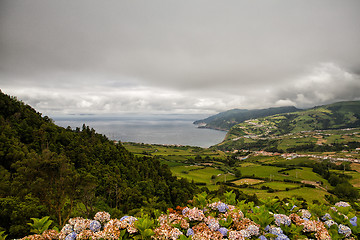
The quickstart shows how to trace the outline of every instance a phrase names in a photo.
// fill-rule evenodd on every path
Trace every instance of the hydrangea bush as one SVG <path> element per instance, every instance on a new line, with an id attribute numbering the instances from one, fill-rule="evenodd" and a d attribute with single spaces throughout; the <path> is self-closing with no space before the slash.
<path id="1" fill-rule="evenodd" d="M 182 240 L 191 239 L 195 240 L 218 239 L 240 240 L 245 239 L 259 239 L 263 240 L 270 239 L 280 240 L 293 239 L 316 239 L 320 240 L 337 239 L 360 239 L 360 225 L 354 209 L 347 202 L 339 202 L 332 206 L 309 204 L 308 209 L 297 207 L 303 205 L 298 201 L 292 198 L 285 203 L 278 200 L 266 200 L 262 206 L 256 206 L 252 203 L 234 202 L 234 193 L 225 193 L 226 198 L 221 201 L 217 198 L 210 201 L 206 200 L 206 193 L 201 194 L 195 197 L 188 206 L 169 209 L 167 213 L 161 215 L 155 220 L 146 215 L 136 218 L 132 216 L 125 216 L 120 219 L 111 219 L 109 213 L 98 211 L 93 220 L 81 218 L 73 218 L 58 232 L 49 229 L 42 234 L 28 236 L 22 239 L 57 239 L 64 240 L 87 239 L 169 239 L 173 240 L 178 239 Z"/>

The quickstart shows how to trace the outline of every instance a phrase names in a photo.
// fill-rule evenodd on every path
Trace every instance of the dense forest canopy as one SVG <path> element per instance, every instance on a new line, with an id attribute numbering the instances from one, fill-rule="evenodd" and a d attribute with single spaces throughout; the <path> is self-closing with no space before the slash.
<path id="1" fill-rule="evenodd" d="M 26 236 L 30 228 L 25 224 L 30 221 L 30 217 L 40 217 L 48 215 L 61 227 L 69 217 L 76 216 L 89 217 L 99 210 L 109 211 L 115 217 L 125 213 L 136 213 L 141 208 L 146 210 L 150 213 L 156 209 L 164 210 L 168 208 L 183 204 L 199 191 L 196 185 L 184 179 L 178 179 L 172 175 L 167 165 L 162 165 L 158 160 L 148 157 L 136 157 L 130 153 L 120 144 L 116 144 L 105 136 L 96 133 L 94 129 L 84 125 L 74 130 L 69 127 L 65 129 L 54 124 L 50 118 L 44 117 L 29 106 L 18 100 L 5 94 L 0 91 L 0 158 L 1 162 L 0 171 L 0 206 L 2 210 L 0 214 L 0 231 L 5 230 L 10 237 Z"/>

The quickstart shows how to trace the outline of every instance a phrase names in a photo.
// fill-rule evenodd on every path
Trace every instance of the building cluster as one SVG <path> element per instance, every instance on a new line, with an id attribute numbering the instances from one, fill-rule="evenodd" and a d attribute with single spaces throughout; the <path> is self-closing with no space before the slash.
<path id="1" fill-rule="evenodd" d="M 336 161 L 344 161 L 356 163 L 360 163 L 360 159 L 349 157 L 343 158 L 345 157 L 339 157 L 326 155 L 308 154 L 288 153 L 284 153 L 282 154 L 277 152 L 257 151 L 253 151 L 252 153 L 245 157 L 243 157 L 245 156 L 237 157 L 238 160 L 243 160 L 247 159 L 249 155 L 258 156 L 277 156 L 290 160 L 295 158 L 306 157 L 321 159 L 325 160 Z M 240 150 L 242 152 L 251 152 L 248 150 Z M 239 152 L 239 150 L 235 150 L 233 153 L 235 153 Z"/>

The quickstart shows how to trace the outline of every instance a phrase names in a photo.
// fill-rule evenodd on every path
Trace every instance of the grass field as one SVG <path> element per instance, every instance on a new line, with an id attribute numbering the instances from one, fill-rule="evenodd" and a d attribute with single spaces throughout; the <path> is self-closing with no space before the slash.
<path id="1" fill-rule="evenodd" d="M 278 173 L 278 171 L 284 169 L 284 168 L 272 166 L 265 166 L 258 164 L 254 164 L 252 165 L 243 167 L 242 164 L 240 168 L 238 168 L 241 172 L 243 176 L 252 177 L 250 176 L 265 178 L 269 178 L 278 180 L 282 180 L 285 178 L 282 174 Z"/>
<path id="2" fill-rule="evenodd" d="M 265 190 L 255 189 L 246 188 L 240 190 L 244 192 L 244 193 L 251 194 L 256 194 L 259 199 L 270 198 L 279 197 L 280 199 L 287 198 L 295 196 L 297 197 L 301 197 L 308 201 L 312 202 L 313 200 L 317 200 L 320 202 L 325 202 L 325 195 L 330 194 L 320 189 L 307 188 L 303 188 L 286 191 L 285 191 L 270 193 Z"/>
<path id="3" fill-rule="evenodd" d="M 222 174 L 216 177 L 214 182 L 216 183 L 219 182 L 230 182 L 235 179 L 237 178 L 232 174 L 228 173 L 224 174 Z"/>
<path id="4" fill-rule="evenodd" d="M 206 168 L 200 167 L 194 167 L 196 166 L 189 167 L 185 166 L 181 166 L 179 167 L 175 167 L 171 168 L 171 169 L 175 176 L 186 178 L 190 180 L 194 180 L 195 182 L 199 182 L 209 184 L 213 184 L 215 181 L 211 179 L 213 175 L 216 176 L 223 173 L 223 172 L 217 169 L 210 167 L 204 167 Z M 189 173 L 184 173 L 185 171 Z M 193 171 L 188 171 L 191 170 Z"/>
<path id="5" fill-rule="evenodd" d="M 351 175 L 353 177 L 350 181 L 351 184 L 355 187 L 360 188 L 360 173 L 358 172 L 354 173 L 350 173 L 349 175 Z"/>
<path id="6" fill-rule="evenodd" d="M 125 142 L 123 144 L 126 149 L 135 154 L 150 154 L 154 156 L 189 156 L 195 156 L 200 155 L 204 157 L 208 156 L 211 157 L 223 157 L 226 155 L 222 152 L 217 150 L 205 148 L 186 146 L 173 146 L 157 145 L 130 143 Z"/>
<path id="7" fill-rule="evenodd" d="M 188 160 L 189 158 L 190 157 L 179 155 L 164 155 L 166 156 L 159 155 L 161 158 L 166 160 L 173 161 L 179 161 L 183 162 Z"/>
<path id="8" fill-rule="evenodd" d="M 167 165 L 171 168 L 179 166 L 184 166 L 186 165 L 182 162 L 175 161 L 171 161 L 163 159 L 160 159 L 160 160 L 162 164 L 166 164 Z"/>
<path id="9" fill-rule="evenodd" d="M 310 164 L 315 162 L 316 161 L 306 157 L 301 157 L 303 158 L 299 158 L 289 159 L 279 158 L 275 161 L 269 162 L 267 163 L 273 163 L 280 164 L 286 166 L 294 166 L 304 164 Z"/>
<path id="10" fill-rule="evenodd" d="M 297 180 L 301 180 L 318 181 L 323 181 L 324 179 L 318 174 L 313 172 L 311 168 L 302 167 L 301 169 L 296 169 L 283 172 L 286 174 L 287 172 L 289 179 Z"/>
<path id="11" fill-rule="evenodd" d="M 296 139 L 290 138 L 284 138 L 281 140 L 279 142 L 278 148 L 282 150 L 286 150 L 288 148 L 292 148 L 301 145 L 309 144 L 314 143 L 316 143 L 317 140 L 316 139 L 312 137 L 307 137 L 309 138 L 294 138 Z"/>
<path id="12" fill-rule="evenodd" d="M 241 185 L 246 184 L 251 185 L 260 183 L 264 182 L 263 180 L 255 179 L 248 178 L 244 178 L 236 181 L 231 182 L 237 185 Z"/>
<path id="13" fill-rule="evenodd" d="M 259 189 L 263 186 L 269 187 L 275 190 L 285 190 L 286 188 L 290 189 L 297 188 L 301 185 L 299 184 L 283 182 L 278 182 L 274 181 L 272 182 L 267 182 L 257 185 L 256 184 L 256 188 L 260 188 Z"/>
<path id="14" fill-rule="evenodd" d="M 351 169 L 355 170 L 360 173 L 360 164 L 358 163 L 352 163 L 351 165 Z"/>

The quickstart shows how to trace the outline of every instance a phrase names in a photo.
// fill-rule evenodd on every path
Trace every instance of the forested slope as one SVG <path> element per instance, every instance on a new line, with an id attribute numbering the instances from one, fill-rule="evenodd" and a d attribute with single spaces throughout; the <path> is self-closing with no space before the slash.
<path id="1" fill-rule="evenodd" d="M 88 217 L 100 210 L 110 211 L 114 217 L 127 213 L 133 213 L 142 208 L 151 213 L 156 209 L 164 210 L 168 207 L 172 207 L 183 204 L 197 192 L 197 187 L 193 184 L 184 179 L 177 180 L 171 173 L 167 166 L 152 158 L 136 158 L 120 144 L 115 144 L 104 136 L 96 133 L 95 130 L 83 125 L 82 129 L 78 128 L 74 130 L 57 126 L 47 116 L 43 117 L 31 107 L 5 94 L 0 91 L 0 210 L 0 231 L 5 229 L 9 237 L 17 237 L 27 235 L 30 227 L 25 224 L 30 221 L 30 217 L 40 217 L 48 215 L 60 226 L 71 216 L 79 216 Z"/>

